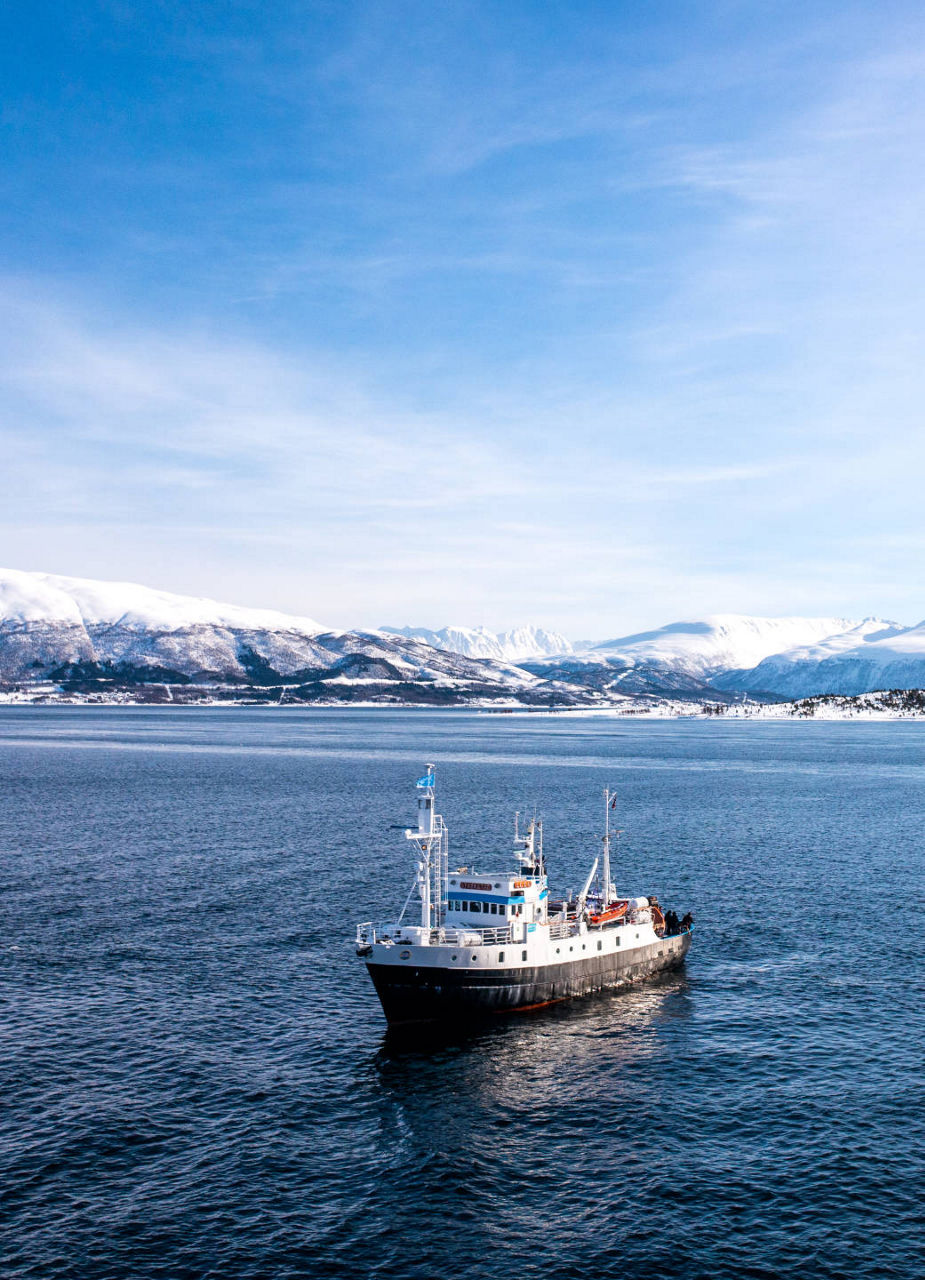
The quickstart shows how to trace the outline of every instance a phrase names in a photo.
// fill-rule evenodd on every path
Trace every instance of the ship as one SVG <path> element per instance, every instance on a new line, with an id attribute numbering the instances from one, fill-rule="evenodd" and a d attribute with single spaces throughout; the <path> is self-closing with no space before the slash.
<path id="1" fill-rule="evenodd" d="M 688 913 L 681 922 L 652 895 L 620 897 L 611 878 L 611 791 L 605 788 L 602 846 L 579 893 L 550 896 L 543 845 L 542 823 L 534 817 L 522 831 L 515 816 L 512 865 L 502 871 L 474 871 L 467 867 L 450 868 L 448 828 L 435 809 L 436 766 L 430 763 L 417 783 L 417 827 L 404 830 L 415 857 L 415 876 L 400 917 L 392 923 L 363 922 L 356 927 L 356 954 L 366 965 L 389 1026 L 479 1020 L 495 1014 L 536 1009 L 569 999 L 625 987 L 681 966 L 692 944 L 692 916 Z M 405 920 L 414 902 L 419 910 L 419 924 Z"/>

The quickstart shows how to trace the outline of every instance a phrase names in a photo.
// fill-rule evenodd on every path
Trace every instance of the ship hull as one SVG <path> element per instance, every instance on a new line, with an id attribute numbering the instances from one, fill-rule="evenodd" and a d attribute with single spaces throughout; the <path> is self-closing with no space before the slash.
<path id="1" fill-rule="evenodd" d="M 619 989 L 680 966 L 692 944 L 689 932 L 646 945 L 608 954 L 594 955 L 566 962 L 513 968 L 464 969 L 369 962 L 367 967 L 389 1025 L 481 1019 L 493 1014 L 534 1008 L 601 991 Z"/>

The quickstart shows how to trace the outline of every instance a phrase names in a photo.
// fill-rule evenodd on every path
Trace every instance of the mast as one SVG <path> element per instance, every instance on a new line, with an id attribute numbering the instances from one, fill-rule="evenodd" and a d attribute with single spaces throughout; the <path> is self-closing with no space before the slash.
<path id="1" fill-rule="evenodd" d="M 520 864 L 523 873 L 536 877 L 543 875 L 542 832 L 542 822 L 534 818 L 530 820 L 526 831 L 522 836 L 518 832 L 519 812 L 515 817 L 515 854 Z"/>
<path id="2" fill-rule="evenodd" d="M 603 838 L 603 849 L 602 868 L 603 890 L 602 906 L 605 911 L 611 902 L 610 834 L 609 816 L 611 803 L 611 794 L 609 788 L 605 787 L 603 792 L 605 803 L 605 832 Z"/>
<path id="3" fill-rule="evenodd" d="M 447 832 L 441 816 L 435 813 L 435 763 L 428 763 L 424 775 L 417 782 L 417 830 L 406 829 L 406 838 L 413 840 L 420 855 L 416 864 L 416 883 L 421 903 L 421 926 L 428 931 L 441 925 L 442 906 L 445 896 L 445 883 L 447 872 Z"/>

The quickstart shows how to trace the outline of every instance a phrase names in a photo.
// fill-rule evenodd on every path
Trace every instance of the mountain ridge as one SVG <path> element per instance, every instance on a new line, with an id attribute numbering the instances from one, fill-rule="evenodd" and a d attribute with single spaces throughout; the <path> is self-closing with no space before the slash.
<path id="1" fill-rule="evenodd" d="M 659 628 L 599 643 L 591 647 L 584 656 L 589 660 L 614 658 L 651 668 L 661 667 L 684 670 L 688 674 L 705 680 L 723 671 L 749 670 L 769 656 L 849 630 L 858 625 L 858 620 L 836 617 L 769 617 L 725 613 L 707 615 L 703 618 L 671 623 Z"/>
<path id="2" fill-rule="evenodd" d="M 313 619 L 163 592 L 132 584 L 0 569 L 0 683 L 56 681 L 65 689 L 98 693 L 153 684 L 253 689 L 265 700 L 269 687 L 287 688 L 303 701 L 375 699 L 435 704 L 490 700 L 584 704 L 595 701 L 594 693 L 542 680 L 512 663 L 450 653 L 412 638 L 371 631 L 327 630 Z"/>
<path id="3" fill-rule="evenodd" d="M 457 703 L 481 699 L 568 706 L 607 706 L 665 698 L 691 702 L 746 694 L 768 701 L 828 694 L 853 695 L 884 689 L 925 687 L 925 622 L 910 626 L 881 618 L 799 617 L 772 618 L 738 614 L 713 614 L 595 643 L 575 645 L 558 632 L 531 625 L 494 633 L 483 627 L 449 626 L 435 630 L 409 626 L 335 631 L 308 617 L 179 595 L 132 584 L 17 570 L 0 570 L 0 683 L 58 680 L 71 687 L 102 688 L 173 683 L 258 689 L 298 689 L 301 700 L 354 700 L 364 693 L 386 700 Z"/>
<path id="4" fill-rule="evenodd" d="M 852 631 L 826 638 L 816 644 L 769 656 L 751 670 L 727 672 L 711 681 L 716 688 L 751 693 L 771 693 L 784 698 L 797 698 L 821 695 L 859 695 L 883 689 L 907 689 L 925 686 L 925 621 L 909 627 L 870 617 Z"/>
<path id="5" fill-rule="evenodd" d="M 574 646 L 560 633 L 531 625 L 527 625 L 500 632 L 493 632 L 484 627 L 469 627 L 458 625 L 450 625 L 435 629 L 411 626 L 378 628 L 385 633 L 419 639 L 437 648 L 471 657 L 481 657 L 513 662 L 527 659 L 574 653 Z"/>

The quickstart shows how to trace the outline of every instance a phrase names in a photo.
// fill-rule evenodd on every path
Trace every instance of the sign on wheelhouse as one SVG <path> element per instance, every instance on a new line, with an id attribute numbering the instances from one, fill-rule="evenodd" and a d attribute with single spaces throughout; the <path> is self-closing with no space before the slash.
<path id="1" fill-rule="evenodd" d="M 604 791 L 605 823 L 602 847 L 578 896 L 550 897 L 543 845 L 542 823 L 532 819 L 522 835 L 515 821 L 514 869 L 494 872 L 449 869 L 448 829 L 435 808 L 436 765 L 430 763 L 417 783 L 417 827 L 404 832 L 415 855 L 415 878 L 401 914 L 395 923 L 358 925 L 355 951 L 365 961 L 389 1024 L 481 1017 L 492 1012 L 533 1008 L 573 997 L 624 986 L 680 965 L 691 945 L 691 916 L 679 923 L 674 912 L 664 912 L 655 896 L 620 897 L 611 878 L 610 791 Z M 417 898 L 419 923 L 406 920 Z"/>

